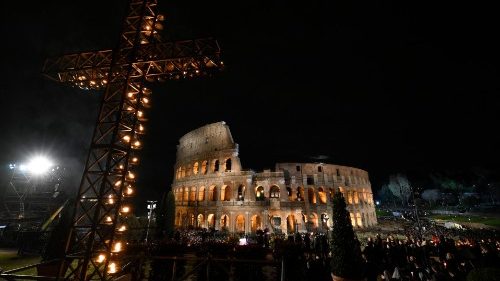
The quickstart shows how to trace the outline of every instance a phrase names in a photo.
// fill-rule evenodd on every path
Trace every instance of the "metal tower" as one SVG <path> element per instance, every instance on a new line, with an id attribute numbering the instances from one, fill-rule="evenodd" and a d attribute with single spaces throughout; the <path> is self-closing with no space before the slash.
<path id="1" fill-rule="evenodd" d="M 42 174 L 35 174 L 25 168 L 25 165 L 10 164 L 10 177 L 8 182 L 0 199 L 2 206 L 0 206 L 0 220 L 9 221 L 25 222 L 33 226 L 42 219 L 46 217 L 64 201 L 65 196 L 61 186 L 64 176 L 64 168 L 59 166 L 53 166 Z"/>
<path id="2" fill-rule="evenodd" d="M 157 13 L 157 0 L 130 0 L 128 12 L 123 24 L 120 41 L 116 49 L 67 55 L 46 61 L 43 71 L 47 76 L 59 82 L 85 89 L 105 89 L 84 172 L 78 192 L 70 237 L 75 239 L 68 239 L 65 258 L 67 269 L 61 264 L 59 276 L 74 280 L 109 280 L 119 275 L 125 262 L 123 255 L 125 244 L 121 237 L 126 228 L 122 223 L 122 217 L 131 211 L 130 196 L 134 194 L 134 180 L 136 176 L 134 170 L 139 162 L 136 152 L 142 147 L 141 136 L 145 133 L 146 111 L 149 105 L 151 92 L 147 85 L 151 82 L 202 76 L 219 71 L 224 64 L 220 59 L 220 49 L 216 40 L 209 38 L 175 42 L 162 42 L 158 31 L 163 29 L 164 16 Z"/>

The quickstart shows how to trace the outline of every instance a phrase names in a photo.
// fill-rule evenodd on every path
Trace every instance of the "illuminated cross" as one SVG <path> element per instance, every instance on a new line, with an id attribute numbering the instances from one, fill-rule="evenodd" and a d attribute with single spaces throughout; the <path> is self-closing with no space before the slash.
<path id="1" fill-rule="evenodd" d="M 88 280 L 92 279 L 109 280 L 119 275 L 126 261 L 122 256 L 126 242 L 121 238 L 126 230 L 123 219 L 131 210 L 130 196 L 134 194 L 134 181 L 136 177 L 134 170 L 139 162 L 136 151 L 142 147 L 141 136 L 145 133 L 146 110 L 149 106 L 151 90 L 145 86 L 149 82 L 196 77 L 210 74 L 219 71 L 224 64 L 220 59 L 220 49 L 216 40 L 210 38 L 175 42 L 162 42 L 158 32 L 163 29 L 164 16 L 157 13 L 157 0 L 130 0 L 128 13 L 124 22 L 119 44 L 116 49 L 67 55 L 46 61 L 43 71 L 45 75 L 59 82 L 85 89 L 105 89 L 87 160 L 76 201 L 76 211 L 73 218 L 71 232 L 66 247 L 65 262 L 60 265 L 59 276 L 74 280 Z"/>

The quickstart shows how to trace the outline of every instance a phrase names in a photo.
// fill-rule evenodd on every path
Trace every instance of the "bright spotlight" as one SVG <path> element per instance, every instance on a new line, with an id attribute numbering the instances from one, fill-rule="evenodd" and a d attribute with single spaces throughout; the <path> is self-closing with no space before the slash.
<path id="1" fill-rule="evenodd" d="M 30 162 L 26 165 L 26 169 L 30 172 L 34 174 L 39 175 L 46 173 L 53 165 L 53 164 L 50 160 L 45 157 L 41 156 L 39 156 L 30 160 Z"/>

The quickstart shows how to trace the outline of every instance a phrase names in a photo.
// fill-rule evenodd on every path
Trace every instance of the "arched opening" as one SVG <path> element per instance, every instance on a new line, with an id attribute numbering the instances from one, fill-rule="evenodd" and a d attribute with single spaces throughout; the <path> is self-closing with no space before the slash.
<path id="1" fill-rule="evenodd" d="M 257 230 L 262 229 L 262 221 L 260 216 L 256 215 L 255 215 L 251 217 L 251 231 L 255 233 Z"/>
<path id="2" fill-rule="evenodd" d="M 195 226 L 195 216 L 194 214 L 190 214 L 189 219 L 189 226 Z"/>
<path id="3" fill-rule="evenodd" d="M 352 226 L 356 226 L 356 222 L 355 215 L 352 213 L 348 213 L 350 214 L 350 218 Z"/>
<path id="4" fill-rule="evenodd" d="M 351 191 L 347 191 L 347 198 L 348 204 L 353 204 L 353 198 L 352 193 Z"/>
<path id="5" fill-rule="evenodd" d="M 280 190 L 279 186 L 275 185 L 273 185 L 272 187 L 271 185 L 270 192 L 270 196 L 268 197 L 273 198 L 279 198 L 280 196 Z"/>
<path id="6" fill-rule="evenodd" d="M 184 187 L 183 192 L 183 202 L 187 202 L 189 198 L 189 191 L 188 187 Z"/>
<path id="7" fill-rule="evenodd" d="M 238 232 L 244 232 L 245 230 L 245 219 L 243 215 L 239 215 L 236 217 L 236 221 L 235 223 L 236 229 L 234 229 Z"/>
<path id="8" fill-rule="evenodd" d="M 176 179 L 180 179 L 181 175 L 181 168 L 179 167 L 176 171 Z"/>
<path id="9" fill-rule="evenodd" d="M 316 197 L 314 188 L 310 187 L 308 189 L 308 195 L 309 203 L 312 204 L 316 204 Z"/>
<path id="10" fill-rule="evenodd" d="M 226 172 L 230 172 L 232 167 L 232 162 L 231 158 L 227 158 L 229 159 L 226 159 L 225 164 L 225 170 Z"/>
<path id="11" fill-rule="evenodd" d="M 205 174 L 203 175 L 207 174 L 207 172 L 208 168 L 207 170 L 208 161 L 204 160 L 202 163 L 201 168 L 201 174 Z"/>
<path id="12" fill-rule="evenodd" d="M 193 201 L 192 202 L 196 201 L 196 187 L 192 186 L 194 187 L 191 187 L 190 195 L 189 197 L 189 201 Z"/>
<path id="13" fill-rule="evenodd" d="M 226 215 L 222 215 L 220 221 L 220 225 L 221 229 L 229 229 L 229 217 Z"/>
<path id="14" fill-rule="evenodd" d="M 175 223 L 176 226 L 180 226 L 181 224 L 181 213 L 179 212 L 178 211 L 176 216 Z"/>
<path id="15" fill-rule="evenodd" d="M 231 187 L 227 185 L 223 185 L 225 186 L 222 186 L 220 194 L 221 194 L 221 196 L 220 200 L 223 201 L 230 201 L 231 197 Z"/>
<path id="16" fill-rule="evenodd" d="M 311 213 L 311 216 L 310 214 L 308 222 L 310 222 L 313 228 L 316 229 L 318 226 L 318 215 L 315 213 Z"/>
<path id="17" fill-rule="evenodd" d="M 298 187 L 297 188 L 297 197 L 296 201 L 304 201 L 304 188 L 300 186 Z"/>
<path id="18" fill-rule="evenodd" d="M 291 215 L 287 216 L 287 232 L 290 233 L 295 233 L 296 229 L 296 221 L 294 215 Z"/>
<path id="19" fill-rule="evenodd" d="M 264 192 L 264 188 L 262 186 L 258 186 L 257 188 L 256 186 L 256 194 L 255 192 L 256 197 L 256 201 L 263 201 L 265 198 Z"/>
<path id="20" fill-rule="evenodd" d="M 362 213 L 358 212 L 356 214 L 356 222 L 358 227 L 363 227 L 363 224 L 361 214 Z"/>
<path id="21" fill-rule="evenodd" d="M 333 199 L 333 198 L 335 194 L 335 188 L 330 188 L 330 200 Z"/>
<path id="22" fill-rule="evenodd" d="M 198 201 L 205 201 L 205 188 L 206 187 L 202 186 L 199 188 L 198 195 Z"/>
<path id="23" fill-rule="evenodd" d="M 237 199 L 238 201 L 242 201 L 244 200 L 245 190 L 245 186 L 243 185 L 239 185 L 238 190 Z"/>
<path id="24" fill-rule="evenodd" d="M 320 217 L 321 218 L 322 228 L 324 229 L 328 229 L 328 224 L 329 218 L 328 214 L 324 213 L 322 213 Z"/>
<path id="25" fill-rule="evenodd" d="M 359 204 L 359 198 L 358 193 L 357 191 L 353 191 L 352 193 L 353 199 L 354 204 Z"/>
<path id="26" fill-rule="evenodd" d="M 185 176 L 185 168 L 183 167 L 181 167 L 181 178 L 184 178 Z"/>
<path id="27" fill-rule="evenodd" d="M 197 217 L 197 226 L 200 227 L 204 227 L 204 223 L 205 223 L 204 219 L 204 215 L 203 214 L 199 214 Z"/>
<path id="28" fill-rule="evenodd" d="M 192 176 L 191 175 L 192 170 L 190 165 L 189 164 L 186 168 L 186 177 Z"/>
<path id="29" fill-rule="evenodd" d="M 319 187 L 318 192 L 319 202 L 322 204 L 326 204 L 327 202 L 327 195 L 323 187 Z"/>
<path id="30" fill-rule="evenodd" d="M 210 228 L 215 228 L 215 215 L 213 214 L 209 214 L 207 217 L 207 223 L 208 223 L 207 227 Z"/>
<path id="31" fill-rule="evenodd" d="M 212 170 L 214 172 L 218 172 L 219 170 L 219 160 L 214 160 Z"/>
<path id="32" fill-rule="evenodd" d="M 175 201 L 178 202 L 180 202 L 182 200 L 181 195 L 180 191 L 179 193 L 179 188 L 176 188 L 174 192 Z"/>
<path id="33" fill-rule="evenodd" d="M 199 166 L 198 162 L 195 162 L 193 166 L 193 174 L 196 175 L 198 174 L 199 170 Z"/>
<path id="34" fill-rule="evenodd" d="M 209 201 L 216 201 L 217 199 L 217 187 L 214 185 L 213 185 L 209 187 L 209 191 L 208 198 Z"/>
<path id="35" fill-rule="evenodd" d="M 289 186 L 286 187 L 287 193 L 287 194 L 289 201 L 294 201 L 294 195 L 291 187 Z"/>

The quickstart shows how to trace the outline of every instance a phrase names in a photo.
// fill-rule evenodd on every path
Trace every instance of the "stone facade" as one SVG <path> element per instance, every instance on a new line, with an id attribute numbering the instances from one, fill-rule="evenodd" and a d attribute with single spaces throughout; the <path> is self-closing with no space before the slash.
<path id="1" fill-rule="evenodd" d="M 367 172 L 360 169 L 338 165 L 319 163 L 277 163 L 274 171 L 266 170 L 259 172 L 242 169 L 238 153 L 238 146 L 234 141 L 228 126 L 223 122 L 206 125 L 188 133 L 181 138 L 177 147 L 177 155 L 174 181 L 172 185 L 176 202 L 176 215 L 175 224 L 179 227 L 225 228 L 232 232 L 250 233 L 260 229 L 268 228 L 273 231 L 288 233 L 310 231 L 324 231 L 331 227 L 331 222 L 328 217 L 332 210 L 330 197 L 336 192 L 342 192 L 347 202 L 353 227 L 368 227 L 377 223 L 371 187 Z"/>

